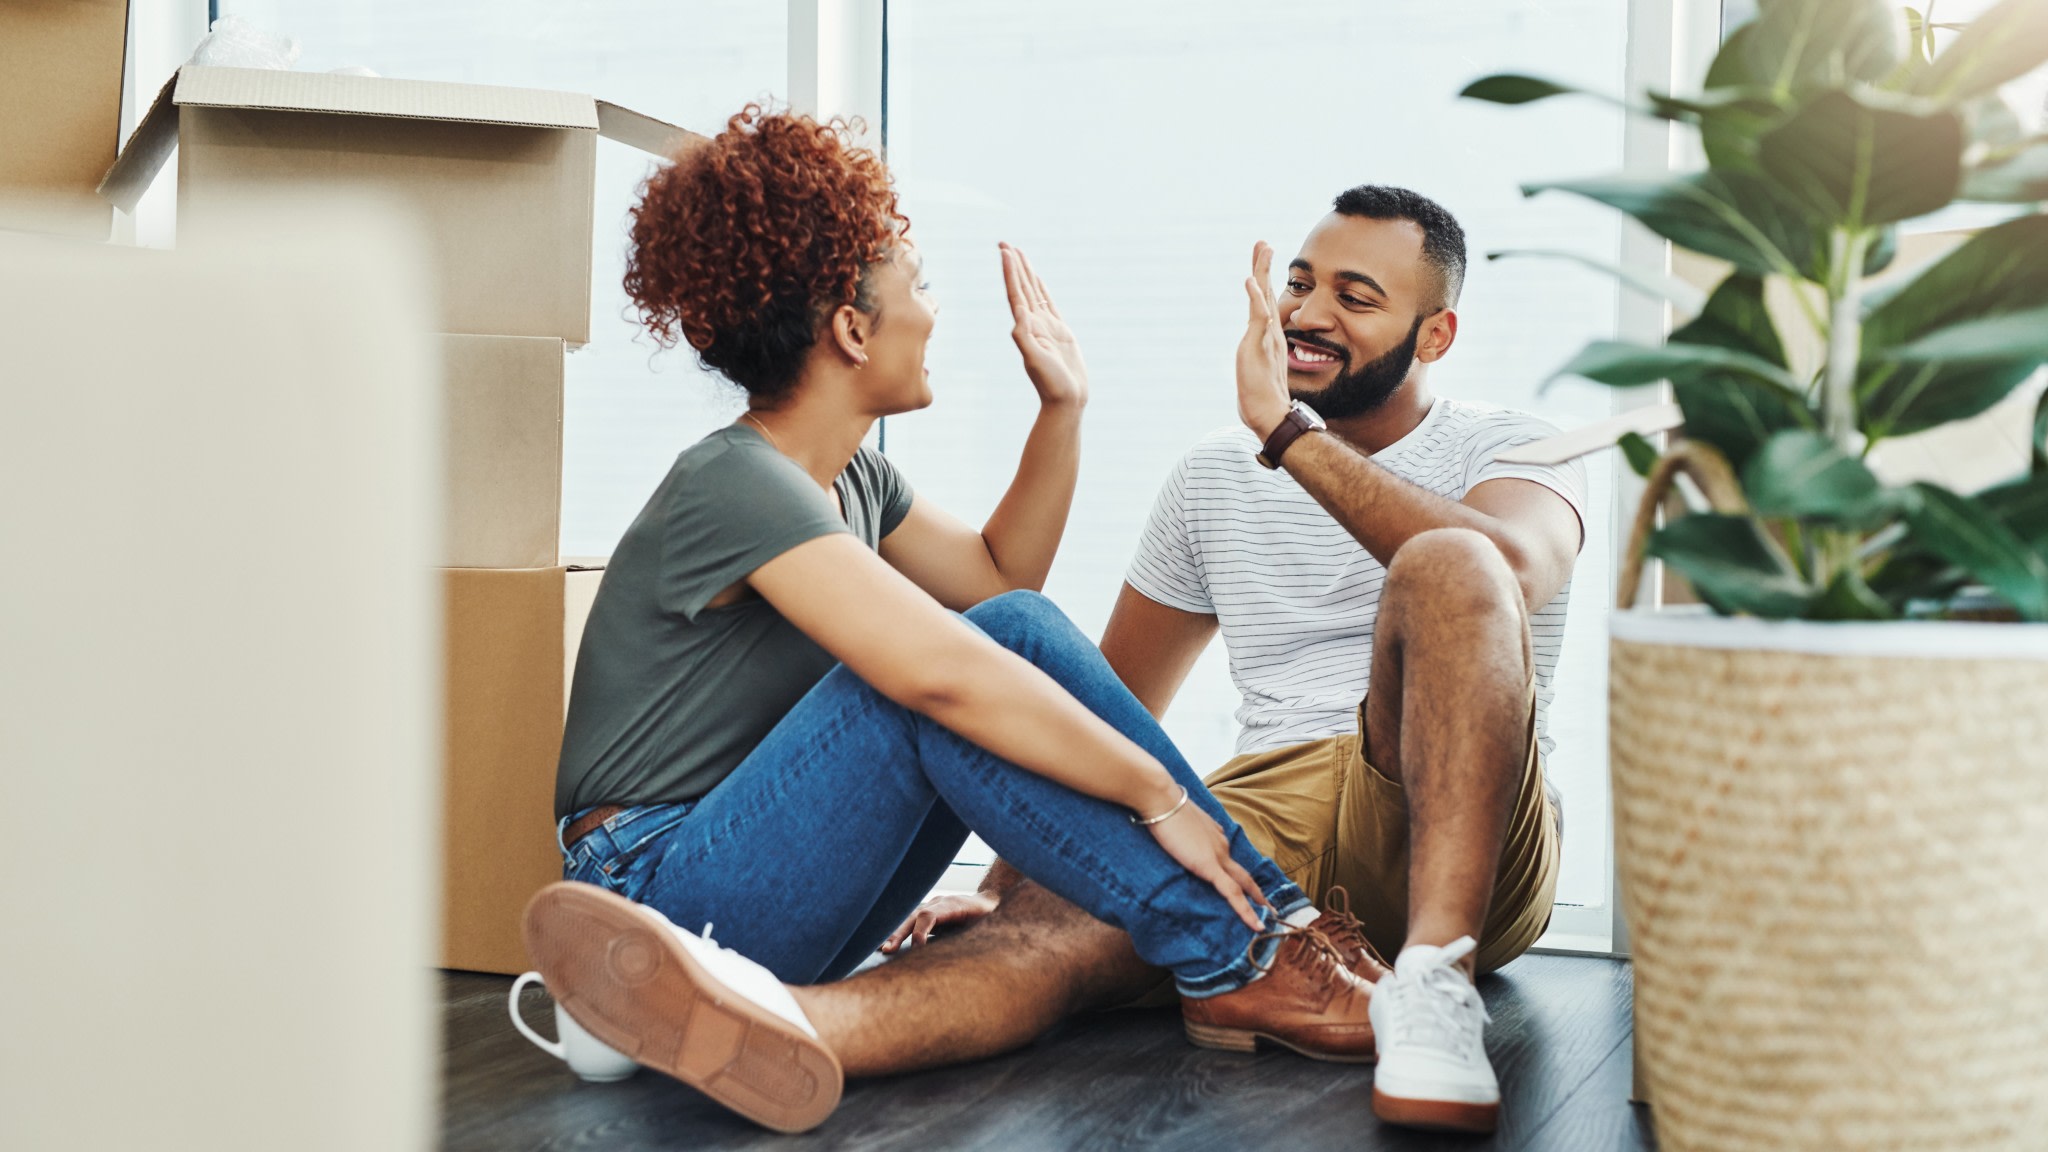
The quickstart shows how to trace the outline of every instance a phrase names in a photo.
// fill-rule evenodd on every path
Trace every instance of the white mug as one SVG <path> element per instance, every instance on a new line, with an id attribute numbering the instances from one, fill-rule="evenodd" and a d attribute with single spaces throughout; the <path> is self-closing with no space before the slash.
<path id="1" fill-rule="evenodd" d="M 519 1010 L 519 998 L 527 983 L 544 984 L 540 972 L 530 971 L 517 978 L 511 988 L 508 1000 L 512 1022 L 521 1034 L 544 1051 L 565 1062 L 578 1077 L 591 1082 L 617 1082 L 632 1076 L 640 1068 L 636 1062 L 606 1045 L 583 1028 L 557 1003 L 553 1009 L 559 1041 L 550 1041 L 541 1036 L 524 1021 Z"/>

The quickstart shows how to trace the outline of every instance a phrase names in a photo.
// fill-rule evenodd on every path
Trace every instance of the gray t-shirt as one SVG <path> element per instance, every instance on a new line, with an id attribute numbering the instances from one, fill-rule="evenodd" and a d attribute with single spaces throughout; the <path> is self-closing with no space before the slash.
<path id="1" fill-rule="evenodd" d="M 849 531 L 872 549 L 906 518 L 913 496 L 902 476 L 884 456 L 863 447 L 834 483 L 845 517 L 809 475 L 744 423 L 716 431 L 680 454 L 667 477 L 624 535 L 608 563 L 578 653 L 556 788 L 557 818 L 595 805 L 669 803 L 700 798 L 728 775 L 836 662 L 758 595 L 711 610 L 706 603 L 778 555 L 817 536 Z"/>

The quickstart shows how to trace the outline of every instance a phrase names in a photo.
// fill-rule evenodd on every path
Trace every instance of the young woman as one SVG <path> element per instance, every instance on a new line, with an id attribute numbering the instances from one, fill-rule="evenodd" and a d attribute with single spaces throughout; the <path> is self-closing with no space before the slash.
<path id="1" fill-rule="evenodd" d="M 887 458 L 861 446 L 877 418 L 921 409 L 933 400 L 923 360 L 936 313 L 884 167 L 834 127 L 749 106 L 718 137 L 650 178 L 636 212 L 626 285 L 658 341 L 688 341 L 703 363 L 747 391 L 748 412 L 684 451 L 615 550 L 588 622 L 577 666 L 556 795 L 569 881 L 537 896 L 526 923 L 529 947 L 559 1002 L 600 1039 L 775 1128 L 810 1127 L 838 1100 L 840 1069 L 784 985 L 834 980 L 852 971 L 914 910 L 973 829 L 1023 873 L 1130 934 L 1140 955 L 1172 972 L 1183 998 L 1205 1003 L 1198 1039 L 1248 1048 L 1256 1034 L 1341 1050 L 1328 1036 L 1365 1023 L 1365 991 L 1319 934 L 1273 927 L 1314 914 L 1303 894 L 1251 846 L 1090 642 L 1041 595 L 1075 490 L 1086 373 L 1077 344 L 1021 251 L 1000 251 L 1018 350 L 1042 405 L 1011 488 L 978 533 L 917 496 Z"/>

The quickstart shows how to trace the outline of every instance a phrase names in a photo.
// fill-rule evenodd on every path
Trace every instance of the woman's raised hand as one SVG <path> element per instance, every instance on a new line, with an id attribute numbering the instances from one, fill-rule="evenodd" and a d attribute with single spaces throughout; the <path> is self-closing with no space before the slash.
<path id="1" fill-rule="evenodd" d="M 1087 397 L 1087 374 L 1079 345 L 1021 250 L 1003 242 L 999 247 L 1005 284 L 1014 322 L 1012 336 L 1022 355 L 1026 372 L 1044 404 L 1084 404 Z"/>
<path id="2" fill-rule="evenodd" d="M 1213 886 L 1230 904 L 1248 926 L 1258 932 L 1265 927 L 1252 905 L 1272 908 L 1249 873 L 1230 856 L 1228 840 L 1215 820 L 1203 809 L 1190 801 L 1166 819 L 1146 828 L 1169 854 L 1192 874 Z"/>

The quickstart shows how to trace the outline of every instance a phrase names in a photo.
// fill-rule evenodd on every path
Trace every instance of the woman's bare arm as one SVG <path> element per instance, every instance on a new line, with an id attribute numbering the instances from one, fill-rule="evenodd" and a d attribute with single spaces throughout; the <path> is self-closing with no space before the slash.
<path id="1" fill-rule="evenodd" d="M 1081 419 L 1087 396 L 1087 375 L 1078 344 L 1021 251 L 1002 247 L 1003 270 L 1014 321 L 1012 335 L 1040 401 L 1040 411 L 1029 433 L 1014 479 L 992 514 L 978 532 L 926 501 L 914 501 L 908 518 L 882 542 L 881 556 L 946 607 L 961 610 L 994 595 L 1014 589 L 1042 589 L 1061 541 L 1074 496 L 1079 469 Z"/>
<path id="2" fill-rule="evenodd" d="M 747 580 L 782 615 L 882 695 L 935 721 L 1004 760 L 1081 793 L 1124 806 L 1136 814 L 1175 813 L 1146 830 L 1185 868 L 1217 889 L 1251 928 L 1261 927 L 1250 902 L 1265 902 L 1251 876 L 1232 859 L 1220 828 L 1201 806 L 1180 803 L 1183 790 L 1157 759 L 1084 707 L 1041 670 L 956 617 L 850 535 L 834 534 L 807 541 L 761 566 Z"/>

